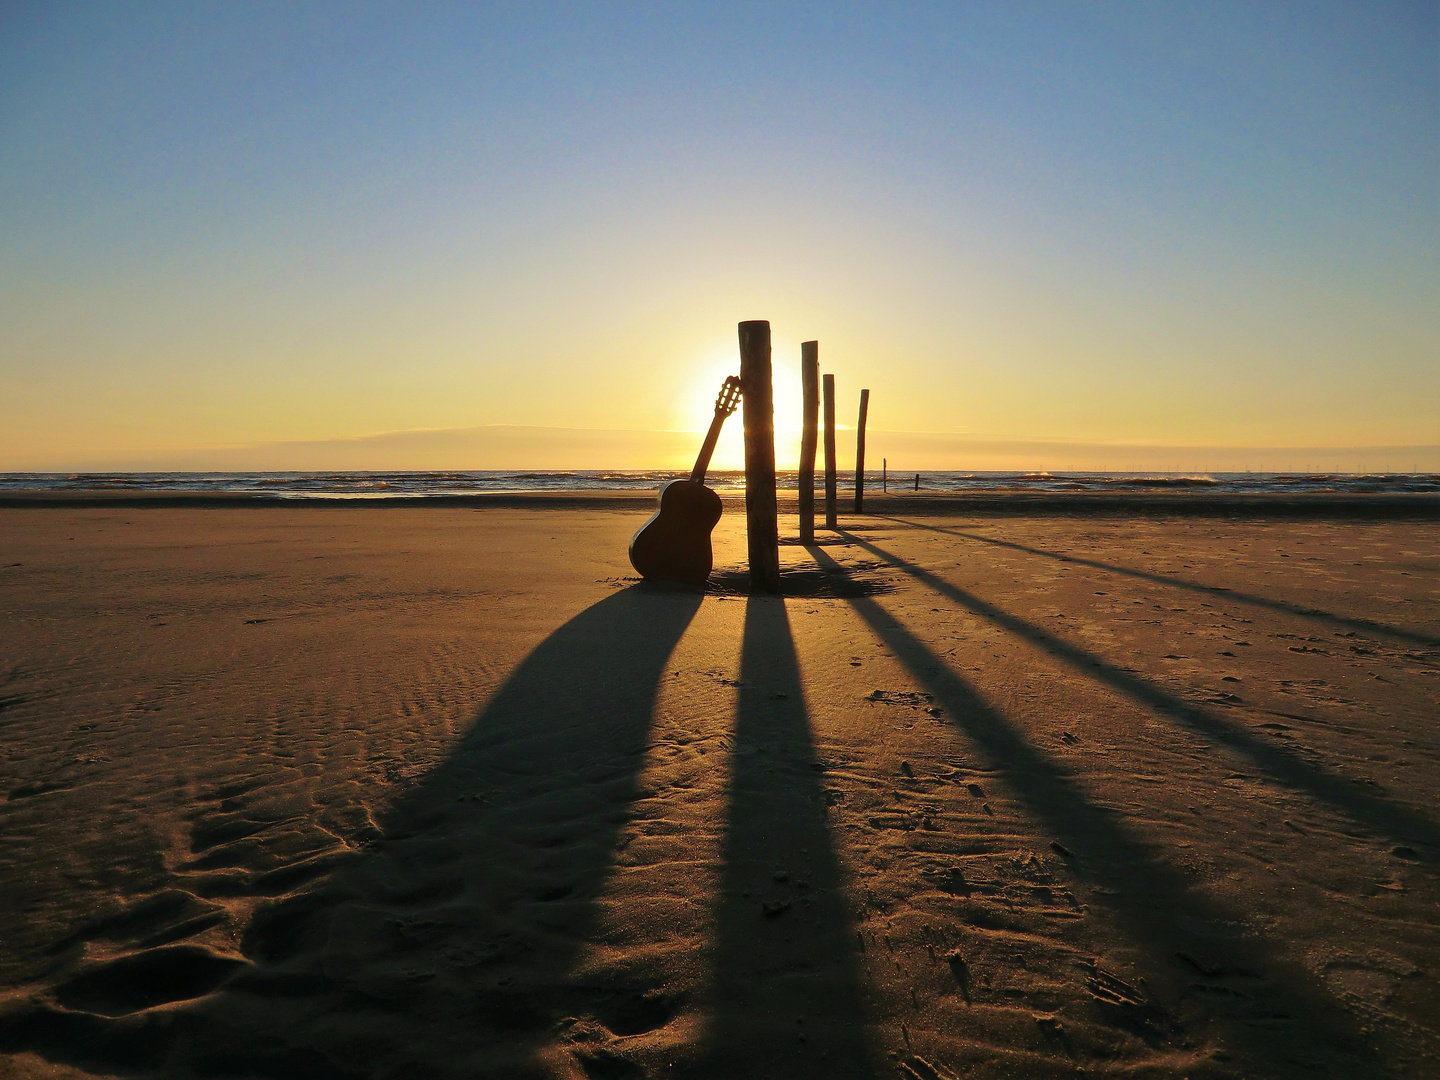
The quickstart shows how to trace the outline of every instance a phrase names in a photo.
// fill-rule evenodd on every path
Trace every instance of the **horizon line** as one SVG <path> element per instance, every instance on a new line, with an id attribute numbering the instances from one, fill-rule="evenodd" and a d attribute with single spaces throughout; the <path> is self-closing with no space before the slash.
<path id="1" fill-rule="evenodd" d="M 681 430 L 582 428 L 507 424 L 449 428 L 405 429 L 346 437 L 164 448 L 42 450 L 0 461 L 0 470 L 13 474 L 128 472 L 331 472 L 672 470 L 691 467 L 698 442 L 698 432 Z M 1301 473 L 1440 472 L 1440 442 L 1325 446 L 1110 442 L 1060 437 L 1001 435 L 967 432 L 921 432 L 868 428 L 868 457 L 877 468 L 885 458 L 896 460 L 898 471 L 1022 472 Z M 788 471 L 796 464 L 799 439 L 777 439 L 777 466 Z M 733 445 L 712 463 L 716 471 L 740 468 L 738 448 Z M 839 463 L 850 465 L 854 428 L 843 428 L 846 443 Z"/>

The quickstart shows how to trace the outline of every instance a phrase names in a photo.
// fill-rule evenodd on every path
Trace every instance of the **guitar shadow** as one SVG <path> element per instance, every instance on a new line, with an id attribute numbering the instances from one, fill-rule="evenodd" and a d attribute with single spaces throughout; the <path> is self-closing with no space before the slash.
<path id="1" fill-rule="evenodd" d="M 155 947 L 143 972 L 134 957 L 87 971 L 87 984 L 58 991 L 67 1008 L 39 1005 L 0 1024 L 0 1047 L 101 1071 L 157 1070 L 182 1075 L 303 1076 L 320 1080 L 381 1075 L 551 1075 L 557 1028 L 561 1017 L 586 1018 L 612 1032 L 632 1034 L 667 1024 L 674 1008 L 657 985 L 581 984 L 573 977 L 581 951 L 597 930 L 597 894 L 614 867 L 617 838 L 633 812 L 660 676 L 703 599 L 698 593 L 641 586 L 615 593 L 563 624 L 521 662 L 445 759 L 400 796 L 379 821 L 379 835 L 340 866 L 272 900 L 258 894 L 237 899 L 258 902 L 240 940 L 247 965 L 217 970 L 210 986 L 197 985 L 196 946 Z M 241 790 L 229 800 L 242 816 L 247 796 Z"/>

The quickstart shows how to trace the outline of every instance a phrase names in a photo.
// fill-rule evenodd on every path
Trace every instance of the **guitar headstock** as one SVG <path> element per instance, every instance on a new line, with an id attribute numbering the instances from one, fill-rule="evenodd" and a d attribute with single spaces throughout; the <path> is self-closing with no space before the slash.
<path id="1" fill-rule="evenodd" d="M 737 407 L 741 398 L 741 383 L 739 377 L 731 375 L 726 378 L 717 397 L 715 405 L 715 413 L 717 417 L 728 417 L 733 414 Z"/>

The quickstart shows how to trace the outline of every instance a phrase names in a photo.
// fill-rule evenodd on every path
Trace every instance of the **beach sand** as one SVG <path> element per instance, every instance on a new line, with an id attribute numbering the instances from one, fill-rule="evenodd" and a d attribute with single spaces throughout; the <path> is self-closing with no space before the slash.
<path id="1" fill-rule="evenodd" d="M 1133 1077 L 1435 1076 L 1440 1067 L 1440 551 L 1433 522 L 924 514 L 880 500 L 816 547 L 782 546 L 788 598 L 745 597 L 743 510 L 733 501 L 716 534 L 717 589 L 706 593 L 636 584 L 624 548 L 644 514 L 626 505 L 539 509 L 349 506 L 41 507 L 0 510 L 0 1076 L 454 1077 Z"/>

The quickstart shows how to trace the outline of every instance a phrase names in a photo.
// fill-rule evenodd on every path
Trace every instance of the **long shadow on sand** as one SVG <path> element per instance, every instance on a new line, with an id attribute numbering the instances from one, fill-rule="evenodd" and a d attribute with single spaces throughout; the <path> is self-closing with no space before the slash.
<path id="1" fill-rule="evenodd" d="M 871 1048 L 866 1042 L 861 977 L 840 869 L 830 839 L 822 764 L 816 757 L 795 648 L 783 599 L 753 597 L 747 600 L 714 960 L 713 1019 L 699 1076 L 774 1078 L 867 1078 L 881 1075 Z"/>
<path id="2" fill-rule="evenodd" d="M 885 518 L 908 527 L 955 536 L 989 545 L 1147 581 L 1173 588 L 1207 595 L 1323 622 L 1349 630 L 1374 634 L 1417 645 L 1440 646 L 1440 637 L 1414 630 L 1396 627 L 1366 619 L 1347 616 L 1227 588 L 1210 586 L 1169 576 L 1046 550 L 1012 542 L 900 518 Z"/>
<path id="3" fill-rule="evenodd" d="M 853 543 L 952 601 L 985 618 L 1089 676 L 1242 755 L 1281 784 L 1306 793 L 1359 824 L 1405 844 L 1440 845 L 1440 827 L 1420 813 L 1359 791 L 1345 778 L 1306 761 L 1290 751 L 1256 735 L 1242 725 L 1223 719 L 1093 655 L 987 602 L 932 573 L 861 538 L 853 536 Z"/>
<path id="4" fill-rule="evenodd" d="M 243 932 L 244 965 L 171 940 L 118 963 L 91 968 L 57 992 L 58 1005 L 35 1005 L 0 1024 L 0 1047 L 105 1071 L 332 1080 L 377 1076 L 523 1077 L 580 1067 L 587 1075 L 629 1077 L 638 1069 L 605 1046 L 611 1035 L 637 1034 L 666 1025 L 678 1007 L 661 985 L 584 985 L 573 976 L 581 949 L 597 930 L 596 893 L 613 868 L 618 835 L 633 813 L 661 671 L 699 606 L 701 596 L 638 586 L 607 597 L 561 626 L 518 666 L 448 757 L 402 796 L 381 822 L 380 835 L 341 865 L 304 863 L 291 876 L 230 894 L 261 903 Z M 242 821 L 249 792 L 263 781 L 235 784 L 222 805 Z M 181 874 L 175 890 L 193 889 Z"/>
<path id="5" fill-rule="evenodd" d="M 1106 1021 L 1132 1031 L 1154 1045 L 1191 1041 L 1177 1013 L 1186 1012 L 1204 1035 L 1240 1057 L 1238 1075 L 1274 1077 L 1314 1076 L 1316 1067 L 1356 1079 L 1385 1076 L 1384 1068 L 1370 1060 L 1366 1038 L 1343 1012 L 1262 940 L 1210 936 L 1205 928 L 1241 925 L 1244 913 L 1225 910 L 1192 886 L 1158 848 L 1133 835 L 1118 813 L 1090 801 L 1069 773 L 1036 748 L 1018 729 L 872 598 L 851 598 L 853 609 L 944 710 L 959 734 L 983 754 L 1063 853 L 1067 867 L 1078 877 L 1104 890 L 1104 905 L 1118 917 L 1123 932 L 1151 957 L 1153 975 L 1200 977 L 1179 1000 L 1157 1001 L 1143 993 L 1116 992 L 1097 966 L 1093 980 L 1097 1011 Z M 820 564 L 839 576 L 845 569 L 819 549 L 808 549 Z"/>

